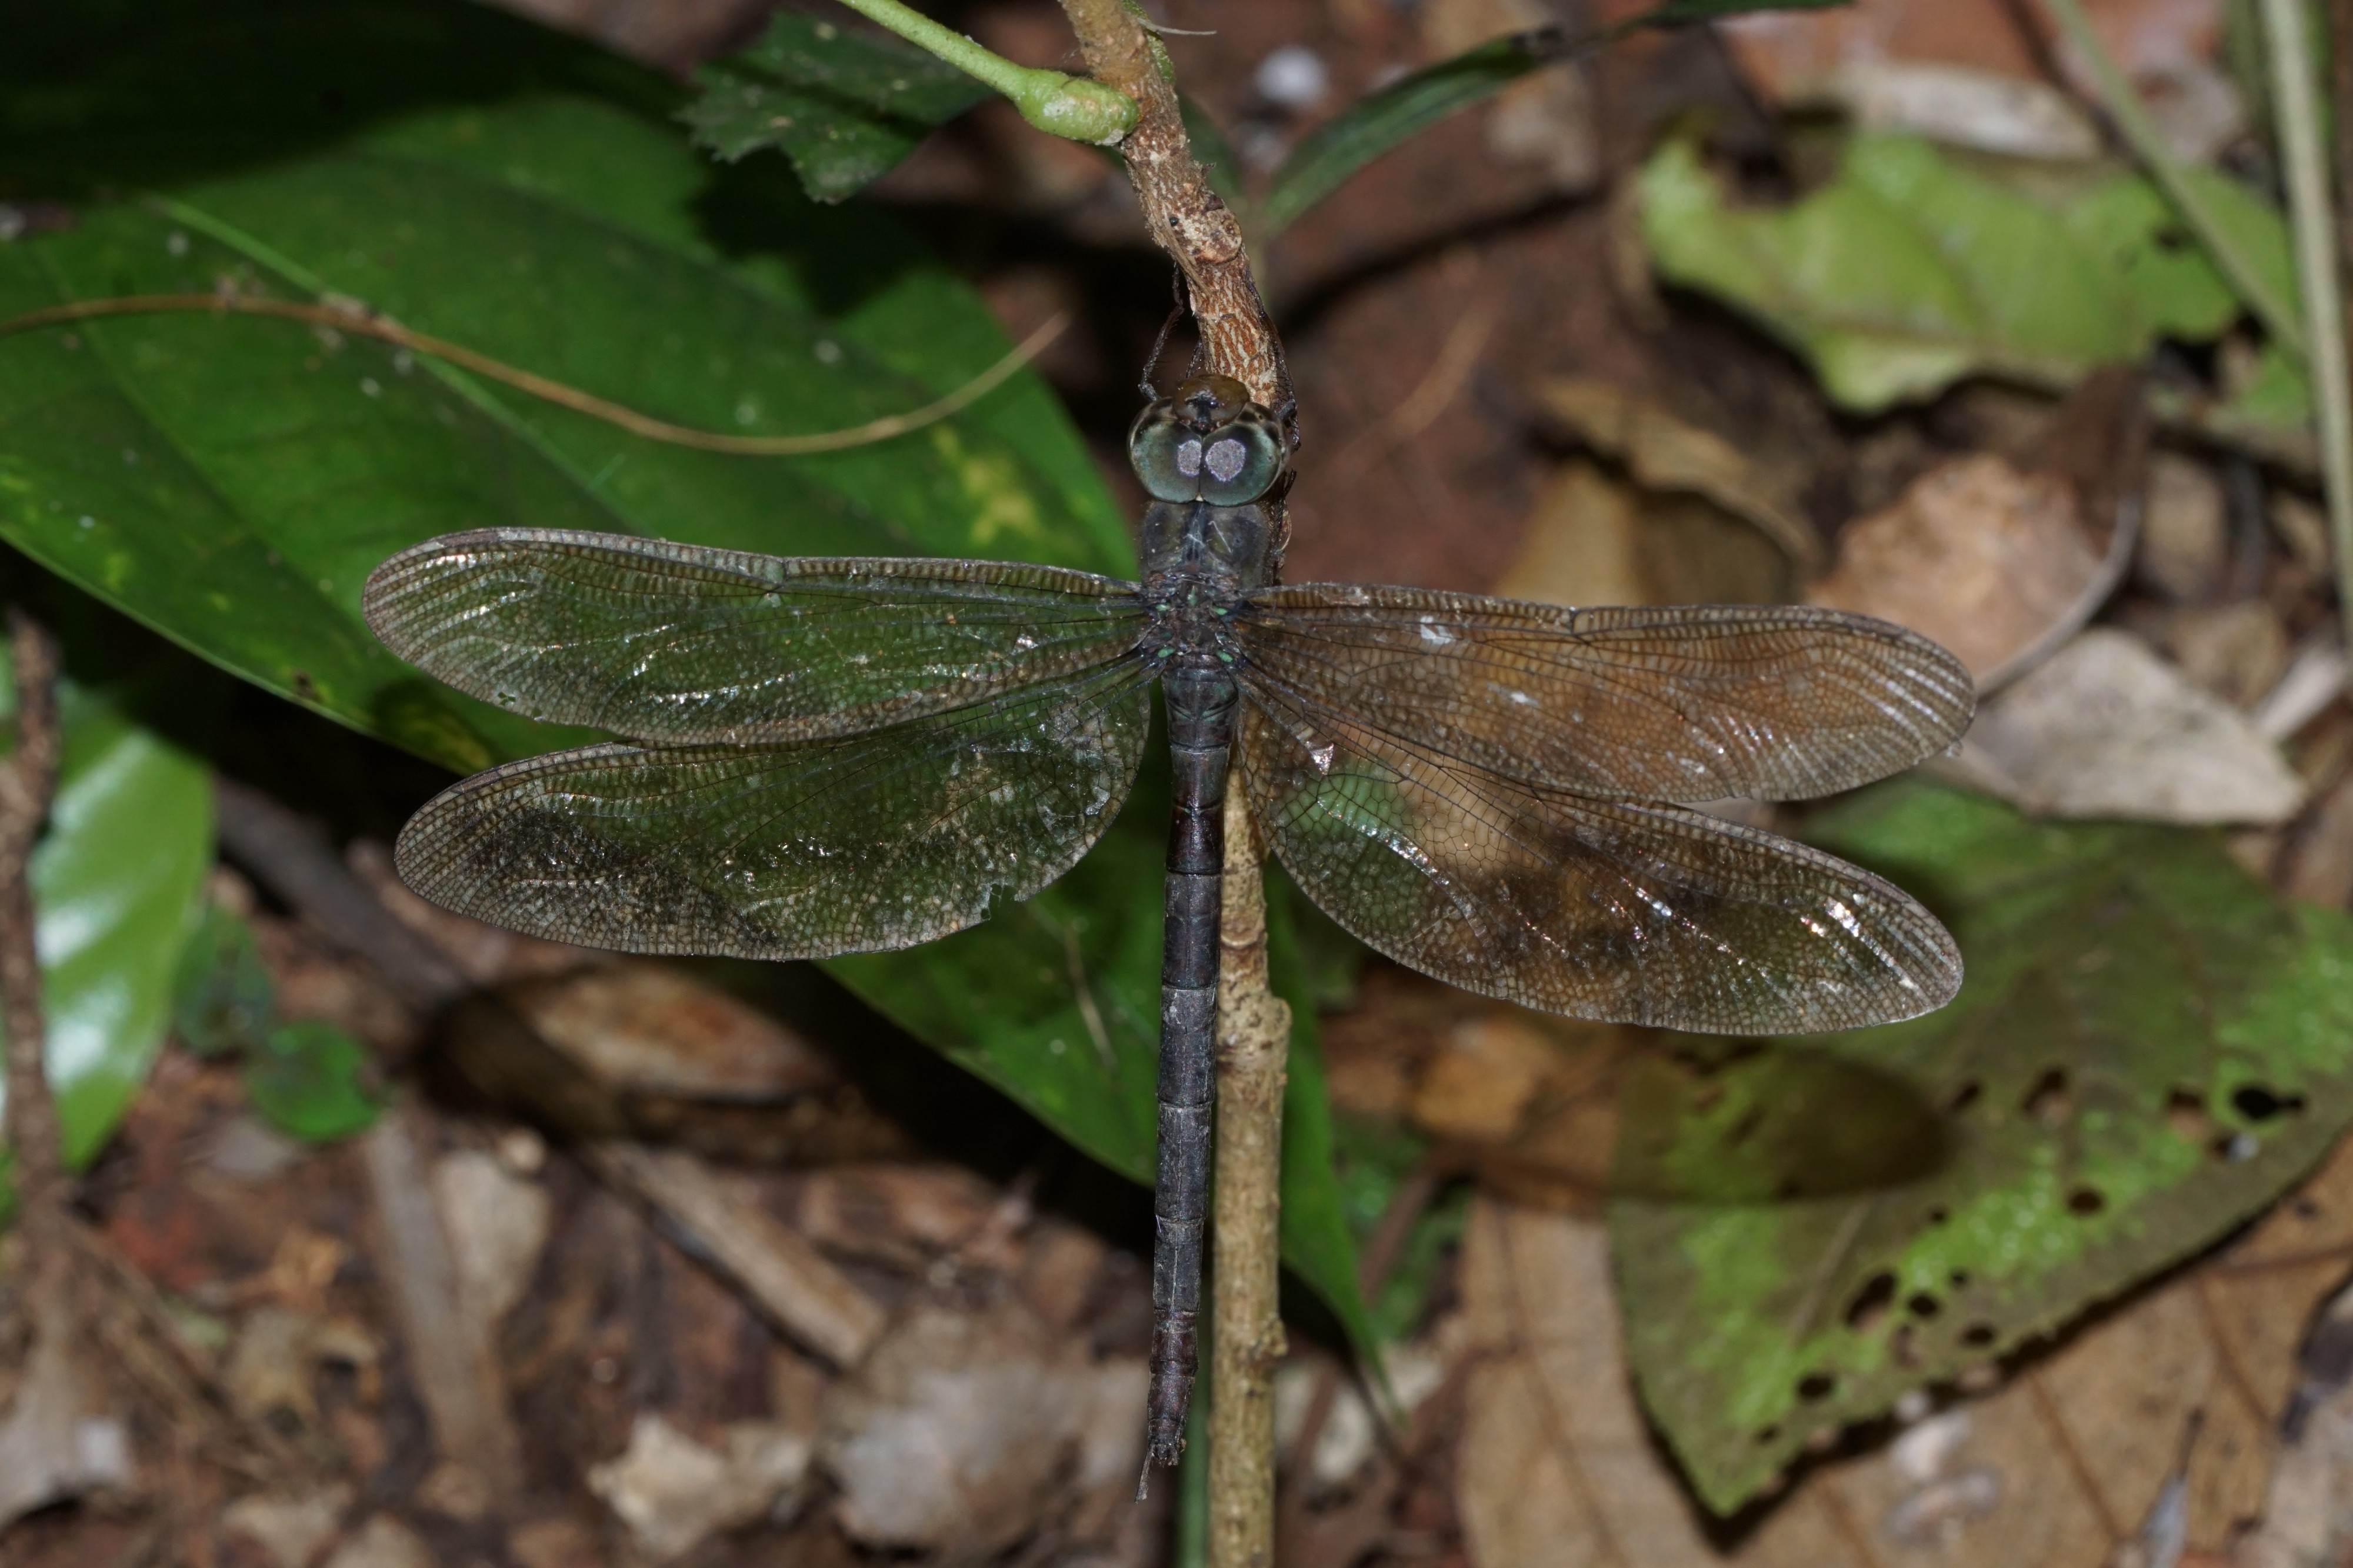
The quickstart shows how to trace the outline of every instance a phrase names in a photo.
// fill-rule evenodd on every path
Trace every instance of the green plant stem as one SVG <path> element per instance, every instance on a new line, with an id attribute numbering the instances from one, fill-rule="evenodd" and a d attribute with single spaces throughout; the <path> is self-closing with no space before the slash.
<path id="1" fill-rule="evenodd" d="M 984 83 L 1008 99 L 1033 127 L 1067 139 L 1100 145 L 1116 145 L 1136 123 L 1139 107 L 1127 95 L 1103 83 L 1045 68 L 1021 67 L 895 0 L 841 0 L 849 8 Z"/>
<path id="2" fill-rule="evenodd" d="M 2353 614 L 2353 389 L 2348 388 L 2347 342 L 2327 167 L 2303 0 L 2263 0 L 2262 9 L 2305 320 L 2309 331 L 2323 482 L 2336 553 L 2341 614 Z"/>
<path id="3" fill-rule="evenodd" d="M 2137 158 L 2146 166 L 2274 342 L 2298 360 L 2308 358 L 2309 346 L 2302 322 L 2291 301 L 2275 296 L 2226 223 L 2209 205 L 2164 143 L 2162 135 L 2116 61 L 2098 37 L 2078 0 L 2042 0 L 2047 11 L 2091 69 L 2107 117 Z"/>

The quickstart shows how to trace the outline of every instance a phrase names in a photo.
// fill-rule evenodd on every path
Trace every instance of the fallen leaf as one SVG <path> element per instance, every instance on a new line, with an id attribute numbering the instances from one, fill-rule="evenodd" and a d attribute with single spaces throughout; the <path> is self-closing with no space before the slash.
<path id="1" fill-rule="evenodd" d="M 2022 471 L 2000 457 L 1980 453 L 1943 463 L 1910 485 L 1893 507 L 1852 522 L 1840 537 L 1836 565 L 1807 595 L 1812 603 L 1875 616 L 1911 628 L 1951 649 L 1981 683 L 2012 665 L 2071 619 L 2079 625 L 2095 607 L 2084 602 L 2102 577 L 2103 566 L 2069 485 L 2053 475 Z"/>
<path id="2" fill-rule="evenodd" d="M 376 1514 L 330 1556 L 324 1568 L 439 1568 L 435 1554 L 416 1532 L 388 1514 Z"/>
<path id="3" fill-rule="evenodd" d="M 246 1540 L 257 1547 L 275 1568 L 309 1568 L 330 1540 L 339 1531 L 343 1513 L 350 1508 L 353 1495 L 349 1485 L 339 1484 L 291 1495 L 253 1494 L 238 1499 L 222 1510 L 217 1526 L 223 1536 Z"/>
<path id="4" fill-rule="evenodd" d="M 624 1521 L 637 1545 L 657 1561 L 683 1555 L 714 1533 L 745 1525 L 770 1514 L 806 1477 L 812 1446 L 806 1436 L 769 1423 L 744 1423 L 726 1428 L 721 1447 L 707 1447 L 672 1426 L 657 1413 L 638 1414 L 625 1454 L 590 1469 L 587 1486 Z"/>
<path id="5" fill-rule="evenodd" d="M 2097 157 L 2102 150 L 2099 129 L 2077 99 L 2046 82 L 1944 63 L 1880 58 L 1848 58 L 1813 84 L 1803 96 L 1813 102 L 1843 110 L 1856 125 L 1872 132 L 1917 134 L 1940 142 L 2003 155 L 2059 161 L 2082 161 Z"/>
<path id="6" fill-rule="evenodd" d="M 1494 586 L 1502 595 L 1546 603 L 1584 605 L 1692 603 L 1786 603 L 1794 585 L 1790 563 L 1780 549 L 1754 527 L 1694 493 L 1648 493 L 1585 459 L 1573 458 L 1561 465 L 1530 518 L 1519 553 Z"/>
<path id="7" fill-rule="evenodd" d="M 493 1153 L 463 1149 L 441 1156 L 431 1171 L 435 1200 L 447 1234 L 460 1288 L 469 1299 L 469 1310 L 495 1324 L 522 1299 L 550 1235 L 551 1204 L 539 1184 L 511 1173 Z"/>
<path id="8" fill-rule="evenodd" d="M 1145 1384 L 1131 1362 L 1092 1363 L 1082 1343 L 1051 1334 L 1027 1311 L 1010 1303 L 976 1315 L 923 1306 L 901 1320 L 862 1364 L 834 1389 L 820 1449 L 821 1461 L 842 1490 L 836 1515 L 850 1538 L 871 1548 L 934 1550 L 953 1544 L 963 1556 L 985 1557 L 1021 1538 L 1045 1516 L 1071 1466 L 1084 1458 L 1109 1475 L 1130 1478 L 1141 1451 Z M 1126 1417 L 1119 1455 L 1091 1454 L 1087 1438 L 1113 1396 Z"/>
<path id="9" fill-rule="evenodd" d="M 2306 787 L 2273 745 L 2239 710 L 2200 689 L 2129 633 L 2095 626 L 1981 708 L 1964 750 L 1993 765 L 1989 778 L 2008 798 L 2040 815 L 2193 824 L 2284 822 L 2297 813 Z"/>
<path id="10" fill-rule="evenodd" d="M 2221 481 L 2207 465 L 2169 451 L 2158 451 L 2152 456 L 2141 531 L 2135 561 L 2135 576 L 2140 584 L 2170 599 L 2189 600 L 2210 596 L 2220 588 L 2229 563 L 2229 534 L 2226 502 Z"/>
<path id="11" fill-rule="evenodd" d="M 134 1479 L 128 1429 L 111 1404 L 103 1378 L 90 1359 L 98 1347 L 87 1342 L 66 1276 L 53 1268 L 50 1279 L 34 1279 L 19 1328 L 30 1337 L 10 1401 L 0 1415 L 0 1531 L 36 1510 L 99 1491 L 130 1487 Z"/>
<path id="12" fill-rule="evenodd" d="M 1997 1389 L 1920 1404 L 1863 1453 L 1822 1461 L 1729 1536 L 1703 1531 L 1678 1478 L 1643 1426 L 1629 1386 L 1605 1237 L 1593 1220 L 1482 1198 L 1474 1205 L 1461 1279 L 1474 1354 L 1456 1488 L 1475 1568 L 1888 1568 L 1929 1559 L 1947 1568 L 2086 1568 L 2122 1562 L 2166 1506 L 2177 1507 L 2185 1558 L 2218 1563 L 2262 1510 L 2302 1326 L 2353 1258 L 2353 1145 L 2340 1144 L 2322 1167 L 2236 1243 L 2014 1365 Z M 2334 1559 L 2241 1557 L 2240 1568 L 2318 1568 Z"/>
<path id="13" fill-rule="evenodd" d="M 1865 414 L 1936 394 L 1968 375 L 1988 372 L 2047 386 L 2070 386 L 2095 368 L 2137 363 L 2160 337 L 2211 342 L 2238 320 L 2239 300 L 2200 249 L 2179 244 L 2176 215 L 2147 179 L 2123 175 L 2055 195 L 2033 183 L 1965 164 L 1915 137 L 1861 132 L 1846 142 L 1836 175 L 1778 209 L 1736 205 L 1688 137 L 1667 141 L 1640 171 L 1644 236 L 1662 278 L 1731 302 L 1805 355 L 1833 401 Z M 2224 174 L 2194 167 L 2183 174 L 2242 237 L 2254 265 L 2283 290 L 2294 284 L 2286 226 L 2279 209 Z M 2283 368 L 2233 407 L 2275 418 L 2295 397 Z"/>
<path id="14" fill-rule="evenodd" d="M 1658 402 L 1633 395 L 1610 383 L 1587 379 L 1555 379 L 1539 385 L 1536 395 L 1549 416 L 1603 457 L 1623 465 L 1639 484 L 1651 491 L 1686 493 L 1705 499 L 1729 515 L 1749 522 L 1781 549 L 1800 570 L 1810 574 L 1820 564 L 1821 542 L 1791 500 L 1799 476 L 1777 471 L 1714 432 L 1684 421 Z"/>
<path id="15" fill-rule="evenodd" d="M 2198 686 L 2241 710 L 2253 711 L 2279 682 L 2290 664 L 2291 651 L 2286 627 L 2277 611 L 2263 599 L 2247 599 L 2226 605 L 2178 606 L 2155 622 L 2157 642 L 2184 673 Z"/>
<path id="16" fill-rule="evenodd" d="M 2234 866 L 2212 836 L 2161 827 L 2039 824 L 1983 799 L 1908 780 L 1864 791 L 1809 822 L 1808 840 L 1912 887 L 1952 928 L 1969 971 L 1955 1002 L 1924 1018 L 1799 1043 L 1871 1068 L 1933 1110 L 1926 1171 L 1831 1195 L 1655 1196 L 1629 1182 L 1609 1213 L 1643 1398 L 1711 1506 L 1727 1511 L 1765 1488 L 1819 1436 L 1887 1414 L 1906 1394 L 1968 1376 L 2207 1243 L 2263 1208 L 2334 1142 L 2353 1111 L 2353 921 L 2337 912 L 2284 905 Z M 1680 1175 L 1680 1192 L 1704 1195 L 1711 1181 L 1737 1193 L 1780 1096 L 1781 1044 L 1749 1054 L 1691 1037 L 1678 1049 L 1718 1065 L 1713 1075 L 1651 1076 L 1622 1107 L 1620 1158 Z"/>
<path id="17" fill-rule="evenodd" d="M 826 1058 L 775 1020 L 670 965 L 641 961 L 622 961 L 509 987 L 507 998 L 543 1037 L 601 1083 L 623 1092 L 750 1102 L 776 1102 L 837 1085 L 840 1076 Z"/>

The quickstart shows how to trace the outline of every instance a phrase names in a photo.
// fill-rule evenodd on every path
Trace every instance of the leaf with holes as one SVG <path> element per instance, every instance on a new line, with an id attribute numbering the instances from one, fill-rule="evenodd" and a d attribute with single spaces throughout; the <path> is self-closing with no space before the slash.
<path id="1" fill-rule="evenodd" d="M 681 114 L 699 143 L 729 163 L 764 147 L 779 149 L 790 159 L 809 195 L 825 203 L 843 200 L 901 162 L 929 132 L 988 96 L 989 89 L 923 50 L 895 39 L 852 33 L 811 16 L 786 10 L 776 15 L 757 44 L 697 72 L 702 95 Z"/>
<path id="2" fill-rule="evenodd" d="M 1632 1360 L 1645 1401 L 1709 1506 L 1727 1512 L 1759 1492 L 1820 1431 L 1883 1415 L 1901 1394 L 2001 1354 L 2205 1246 L 2266 1204 L 2316 1159 L 2353 1116 L 2353 921 L 2335 911 L 2281 906 L 2205 833 L 2145 826 L 2038 825 L 1987 800 L 1907 780 L 1874 788 L 1815 819 L 1810 839 L 1915 889 L 1956 932 L 1969 968 L 1961 994 L 1944 1010 L 1907 1023 L 1803 1042 L 1887 1073 L 1938 1110 L 1927 1173 L 1857 1193 L 1791 1187 L 1742 1205 L 1620 1197 L 1609 1213 Z M 1757 1158 L 1750 1145 L 1802 1052 L 1679 1040 L 1688 1047 L 1628 1091 L 1620 1156 L 1681 1180 L 1628 1191 L 1739 1190 Z"/>

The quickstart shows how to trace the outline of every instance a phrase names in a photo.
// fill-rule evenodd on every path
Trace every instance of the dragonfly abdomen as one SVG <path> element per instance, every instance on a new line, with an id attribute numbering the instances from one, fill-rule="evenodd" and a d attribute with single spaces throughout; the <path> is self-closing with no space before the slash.
<path id="1" fill-rule="evenodd" d="M 1223 845 L 1223 805 L 1238 692 L 1233 679 L 1209 660 L 1182 658 L 1163 673 L 1171 743 L 1174 800 L 1166 881 L 1154 1295 L 1155 1325 L 1148 1430 L 1151 1462 L 1173 1465 L 1182 1451 L 1184 1422 L 1194 1376 L 1214 1084 L 1214 1048 Z"/>

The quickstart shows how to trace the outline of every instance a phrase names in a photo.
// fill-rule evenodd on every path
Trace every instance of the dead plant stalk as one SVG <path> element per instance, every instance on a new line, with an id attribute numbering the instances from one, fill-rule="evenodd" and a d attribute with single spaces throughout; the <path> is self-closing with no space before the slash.
<path id="1" fill-rule="evenodd" d="M 1288 1008 L 1267 985 L 1261 858 L 1239 777 L 1228 788 L 1218 1037 L 1219 1066 L 1212 1268 L 1208 1562 L 1212 1568 L 1269 1568 L 1274 1557 L 1272 1373 L 1284 1347 L 1277 1304 L 1282 1121 L 1289 1024 Z M 1122 0 L 1061 0 L 1092 77 L 1134 99 L 1140 116 L 1121 148 L 1150 232 L 1181 270 L 1208 369 L 1241 381 L 1256 401 L 1282 416 L 1294 446 L 1293 401 L 1282 349 L 1255 280 L 1239 222 L 1218 197 L 1191 152 L 1161 47 Z M 1288 528 L 1278 503 L 1272 511 L 1277 570 Z"/>

